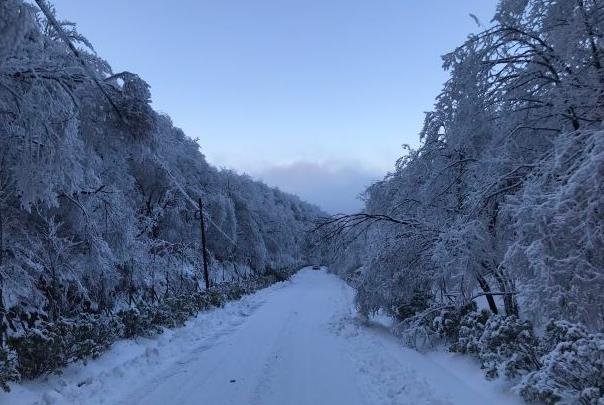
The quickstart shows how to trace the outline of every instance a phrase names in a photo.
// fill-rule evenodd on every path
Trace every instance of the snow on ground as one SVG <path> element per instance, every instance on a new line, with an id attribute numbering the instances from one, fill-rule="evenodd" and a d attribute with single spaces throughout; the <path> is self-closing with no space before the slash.
<path id="1" fill-rule="evenodd" d="M 463 404 L 511 404 L 519 402 L 512 397 L 498 392 L 500 387 L 484 380 L 476 366 L 462 359 L 440 354 L 424 355 L 404 347 L 379 323 L 364 324 L 355 317 L 352 304 L 353 292 L 343 281 L 323 271 L 306 268 L 299 272 L 291 281 L 280 283 L 221 308 L 202 313 L 182 328 L 170 330 L 154 338 L 118 342 L 109 352 L 85 365 L 77 364 L 66 369 L 63 375 L 15 386 L 10 394 L 0 394 L 0 404 L 165 404 L 300 405 Z"/>

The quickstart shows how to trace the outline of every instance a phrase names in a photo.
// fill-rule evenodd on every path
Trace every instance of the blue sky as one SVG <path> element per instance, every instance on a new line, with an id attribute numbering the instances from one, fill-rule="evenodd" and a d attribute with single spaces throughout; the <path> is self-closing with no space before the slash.
<path id="1" fill-rule="evenodd" d="M 146 0 L 107 0 L 94 2 L 78 0 L 53 0 L 58 16 L 77 23 L 81 32 L 91 40 L 99 54 L 111 63 L 116 72 L 126 70 L 137 73 L 151 85 L 154 107 L 167 114 L 191 137 L 198 138 L 203 151 L 210 163 L 248 173 L 284 190 L 295 193 L 331 212 L 356 210 L 361 204 L 356 197 L 367 184 L 382 177 L 402 153 L 401 144 L 417 145 L 424 112 L 431 108 L 446 76 L 442 70 L 440 56 L 461 43 L 469 33 L 479 30 L 469 14 L 474 13 L 484 24 L 490 20 L 495 10 L 495 0 L 185 0 L 172 1 Z"/>

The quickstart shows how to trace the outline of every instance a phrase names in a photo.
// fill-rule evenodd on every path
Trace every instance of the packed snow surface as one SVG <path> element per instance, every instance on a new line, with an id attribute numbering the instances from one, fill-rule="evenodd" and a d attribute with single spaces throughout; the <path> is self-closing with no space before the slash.
<path id="1" fill-rule="evenodd" d="M 499 392 L 500 387 L 484 380 L 476 365 L 448 355 L 425 355 L 403 347 L 381 324 L 362 322 L 356 317 L 353 306 L 353 292 L 344 282 L 323 270 L 305 268 L 289 281 L 280 283 L 219 309 L 202 313 L 182 328 L 168 331 L 154 338 L 119 342 L 107 353 L 86 365 L 76 364 L 65 370 L 63 375 L 15 386 L 10 394 L 0 394 L 0 404 L 158 404 L 308 405 L 451 404 L 500 404 L 517 403 L 514 398 Z"/>

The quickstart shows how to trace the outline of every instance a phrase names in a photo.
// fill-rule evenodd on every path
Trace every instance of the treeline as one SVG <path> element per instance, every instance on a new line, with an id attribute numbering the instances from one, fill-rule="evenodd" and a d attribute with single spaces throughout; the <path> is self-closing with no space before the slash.
<path id="1" fill-rule="evenodd" d="M 519 382 L 517 388 L 527 400 L 535 401 L 595 404 L 604 394 L 603 364 L 604 292 L 604 104 L 604 4 L 596 0 L 501 0 L 491 25 L 478 34 L 470 35 L 465 43 L 442 58 L 450 75 L 431 112 L 426 115 L 419 148 L 410 150 L 397 162 L 394 171 L 366 190 L 366 208 L 359 214 L 333 217 L 319 228 L 330 241 L 331 265 L 357 287 L 357 304 L 363 314 L 386 312 L 401 322 L 396 329 L 409 343 L 417 346 L 449 342 L 451 349 L 478 357 L 490 378 L 503 374 Z"/>
<path id="2" fill-rule="evenodd" d="M 307 261 L 312 247 L 305 231 L 320 212 L 317 208 L 245 176 L 211 167 L 200 152 L 197 142 L 172 125 L 170 118 L 151 109 L 149 85 L 136 75 L 128 72 L 114 73 L 108 63 L 95 54 L 91 44 L 68 22 L 61 22 L 59 31 L 36 6 L 21 0 L 1 0 L 0 7 L 0 367 L 7 376 L 11 367 L 24 371 L 18 357 L 40 359 L 49 345 L 59 344 L 49 333 L 56 327 L 81 321 L 96 331 L 95 319 L 114 319 L 117 313 L 134 315 L 152 311 L 149 307 L 164 308 L 178 298 L 202 295 L 199 197 L 204 203 L 211 277 L 213 283 L 259 278 L 276 280 Z M 24 376 L 31 377 L 40 374 L 25 370 Z M 190 303 L 197 310 L 205 305 Z M 76 52 L 69 48 L 68 41 L 75 45 Z M 162 316 L 170 316 L 170 311 L 164 310 Z"/>

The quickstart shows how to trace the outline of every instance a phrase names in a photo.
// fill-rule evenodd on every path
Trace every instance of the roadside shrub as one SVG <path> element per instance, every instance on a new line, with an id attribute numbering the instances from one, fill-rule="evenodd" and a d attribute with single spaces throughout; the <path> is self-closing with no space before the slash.
<path id="1" fill-rule="evenodd" d="M 449 307 L 441 309 L 432 321 L 431 327 L 438 336 L 446 341 L 453 342 L 457 341 L 463 321 L 468 315 L 477 312 L 477 306 L 475 302 L 471 302 L 466 305 L 462 306 Z"/>
<path id="2" fill-rule="evenodd" d="M 552 404 L 604 405 L 604 333 L 590 333 L 583 325 L 562 321 L 552 321 L 546 326 L 543 338 L 537 340 L 530 322 L 521 320 L 515 316 L 493 315 L 487 310 L 477 311 L 475 303 L 462 308 L 443 308 L 430 321 L 426 321 L 427 315 L 411 317 L 400 323 L 394 330 L 408 346 L 421 350 L 443 339 L 450 342 L 449 351 L 472 355 L 479 359 L 488 379 L 493 379 L 502 376 L 513 379 L 523 376 L 522 380 L 514 389 L 528 402 Z"/>
<path id="3" fill-rule="evenodd" d="M 470 318 L 479 315 L 476 303 L 471 302 L 463 306 L 452 306 L 424 311 L 409 317 L 400 322 L 395 328 L 394 332 L 401 337 L 406 345 L 422 351 L 443 342 L 451 342 L 454 348 L 459 338 L 462 326 L 465 326 L 464 322 L 468 322 L 466 318 Z M 483 317 L 488 319 L 488 311 L 479 314 Z M 481 332 L 476 337 L 480 338 Z M 451 351 L 459 351 L 457 350 L 451 349 Z"/>
<path id="4" fill-rule="evenodd" d="M 272 282 L 281 282 L 286 281 L 291 277 L 293 273 L 290 271 L 286 269 L 274 269 L 270 267 L 266 269 L 264 278 L 269 277 L 271 277 L 275 280 Z"/>
<path id="5" fill-rule="evenodd" d="M 18 360 L 18 371 L 21 377 L 29 379 L 38 377 L 52 371 L 65 367 L 68 363 L 68 357 L 64 349 L 66 346 L 63 341 L 66 335 L 60 325 L 55 326 L 43 321 L 38 328 L 26 330 L 18 336 L 9 337 L 8 342 L 8 346 L 16 353 Z"/>
<path id="6" fill-rule="evenodd" d="M 433 315 L 428 311 L 406 319 L 394 328 L 394 333 L 401 337 L 406 345 L 421 351 L 430 348 L 443 341 L 450 343 L 449 351 L 475 356 L 480 362 L 488 380 L 502 376 L 513 379 L 539 369 L 541 365 L 539 357 L 553 342 L 567 336 L 582 336 L 582 330 L 576 326 L 569 327 L 562 323 L 558 323 L 549 327 L 548 337 L 541 344 L 535 336 L 532 325 L 529 321 L 521 320 L 517 316 L 495 315 L 484 309 L 479 311 L 475 302 L 462 307 L 446 307 L 439 310 Z"/>
<path id="7" fill-rule="evenodd" d="M 184 325 L 187 319 L 197 314 L 200 309 L 197 304 L 197 300 L 194 298 L 195 294 L 189 295 L 184 294 L 167 298 L 159 309 L 163 314 L 157 314 L 156 318 L 161 318 L 161 320 L 158 319 L 157 323 L 168 328 L 180 326 Z"/>
<path id="8" fill-rule="evenodd" d="M 143 307 L 143 311 L 147 312 L 147 314 L 149 325 L 149 330 L 145 336 L 147 336 L 162 333 L 164 328 L 171 328 L 181 326 L 183 325 L 186 319 L 183 314 L 177 311 L 176 309 L 172 310 L 165 299 L 161 304 L 152 306 Z"/>
<path id="9" fill-rule="evenodd" d="M 440 340 L 439 336 L 437 335 L 429 325 L 419 323 L 409 322 L 413 318 L 408 318 L 396 326 L 393 331 L 396 335 L 400 337 L 404 345 L 412 348 L 420 352 L 424 352 L 432 349 L 437 345 Z"/>
<path id="10" fill-rule="evenodd" d="M 533 329 L 530 322 L 521 320 L 517 316 L 493 315 L 485 324 L 483 333 L 478 343 L 478 356 L 488 379 L 499 377 L 502 373 L 509 378 L 517 377 L 539 368 L 540 364 L 538 357 L 538 342 L 534 335 Z"/>
<path id="11" fill-rule="evenodd" d="M 61 368 L 78 359 L 96 358 L 102 353 L 117 339 L 121 336 L 122 325 L 116 318 L 85 314 L 79 319 L 60 319 L 54 322 L 40 322 L 36 328 L 28 329 L 18 335 L 9 337 L 8 342 L 8 347 L 1 350 L 15 354 L 10 364 L 14 364 L 20 375 L 26 378 L 35 378 Z M 5 363 L 9 360 L 0 360 L 0 363 Z"/>
<path id="12" fill-rule="evenodd" d="M 428 291 L 415 289 L 413 293 L 408 301 L 400 303 L 393 308 L 393 312 L 398 320 L 402 321 L 411 317 L 429 308 L 432 297 Z"/>
<path id="13" fill-rule="evenodd" d="M 225 295 L 228 300 L 236 300 L 241 298 L 246 292 L 245 288 L 241 284 L 237 283 L 230 288 L 228 290 Z"/>
<path id="14" fill-rule="evenodd" d="M 71 362 L 79 359 L 96 358 L 110 347 L 113 342 L 120 338 L 123 332 L 123 325 L 115 317 L 96 315 L 86 315 L 81 318 L 76 320 L 62 320 L 60 324 L 64 325 L 60 328 L 67 333 L 63 342 L 65 345 L 64 350 L 67 355 L 67 361 Z"/>
<path id="15" fill-rule="evenodd" d="M 485 326 L 491 314 L 489 311 L 485 310 L 478 311 L 474 310 L 464 315 L 459 323 L 459 326 L 456 339 L 453 342 L 449 348 L 450 351 L 477 356 L 479 353 L 481 348 L 480 341 L 485 329 Z"/>
<path id="16" fill-rule="evenodd" d="M 204 294 L 205 303 L 205 308 L 220 307 L 224 306 L 226 299 L 227 301 L 225 292 L 218 289 L 211 289 Z"/>
<path id="17" fill-rule="evenodd" d="M 277 278 L 271 274 L 254 279 L 236 283 L 226 283 L 214 286 L 206 291 L 199 291 L 166 297 L 162 302 L 156 305 L 139 304 L 138 306 L 120 310 L 115 315 L 83 314 L 74 319 L 62 318 L 52 322 L 36 317 L 35 322 L 23 323 L 23 329 L 17 334 L 8 337 L 6 346 L 0 346 L 0 388 L 8 392 L 10 382 L 19 382 L 21 378 L 32 379 L 51 372 L 55 372 L 75 361 L 98 357 L 110 347 L 112 343 L 121 338 L 132 338 L 140 336 L 151 336 L 162 332 L 164 328 L 171 328 L 184 325 L 187 319 L 195 315 L 200 311 L 223 306 L 227 300 L 235 300 L 273 284 Z"/>
<path id="18" fill-rule="evenodd" d="M 577 324 L 562 320 L 555 321 L 551 320 L 546 326 L 544 335 L 540 343 L 540 354 L 546 354 L 554 350 L 559 343 L 566 342 L 574 342 L 582 338 L 587 338 L 589 334 L 588 330 L 581 324 Z"/>
<path id="19" fill-rule="evenodd" d="M 21 380 L 21 376 L 18 370 L 17 357 L 16 353 L 12 350 L 8 348 L 0 347 L 0 388 L 4 391 L 8 392 L 10 389 L 9 382 L 17 382 Z"/>
<path id="20" fill-rule="evenodd" d="M 144 306 L 140 309 L 135 307 L 122 310 L 117 313 L 118 318 L 123 327 L 122 337 L 128 339 L 140 336 L 149 336 L 163 332 L 162 331 L 162 327 L 158 324 L 161 323 L 159 314 L 148 307 Z M 157 316 L 155 320 L 153 318 Z"/>
<path id="21" fill-rule="evenodd" d="M 589 334 L 583 326 L 562 321 L 548 323 L 543 341 L 545 348 L 555 344 L 554 349 L 541 356 L 542 368 L 528 374 L 515 388 L 528 402 L 543 402 L 549 404 L 576 404 L 594 405 L 604 403 L 604 334 Z"/>
<path id="22" fill-rule="evenodd" d="M 196 309 L 199 311 L 207 310 L 213 306 L 208 295 L 207 294 L 202 292 L 199 292 L 192 295 L 191 299 Z"/>

